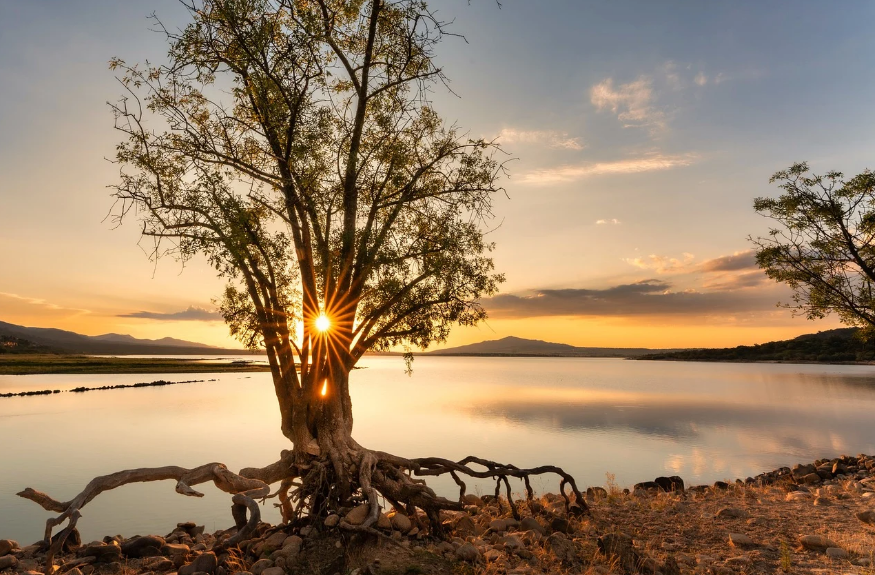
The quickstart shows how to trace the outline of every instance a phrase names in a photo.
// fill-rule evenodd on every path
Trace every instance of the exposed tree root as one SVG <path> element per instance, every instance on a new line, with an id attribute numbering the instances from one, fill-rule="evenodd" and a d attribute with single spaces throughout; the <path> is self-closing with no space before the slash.
<path id="1" fill-rule="evenodd" d="M 345 517 L 339 521 L 339 528 L 352 532 L 383 536 L 374 526 L 381 516 L 380 497 L 414 520 L 419 509 L 426 514 L 431 534 L 443 537 L 440 512 L 446 510 L 462 510 L 465 504 L 466 485 L 461 476 L 496 480 L 495 496 L 498 502 L 501 486 L 505 488 L 507 502 L 514 517 L 521 518 L 513 498 L 509 477 L 523 480 L 528 501 L 534 497 L 530 476 L 552 473 L 561 477 L 560 488 L 568 514 L 583 514 L 589 510 L 573 478 L 558 466 L 546 466 L 524 469 L 471 456 L 457 462 L 439 458 L 406 459 L 382 452 L 364 449 L 351 440 L 347 448 L 334 450 L 328 455 L 311 455 L 303 457 L 284 450 L 280 460 L 264 468 L 246 468 L 235 474 L 219 463 L 211 463 L 190 469 L 174 466 L 128 470 L 94 478 L 72 501 L 60 502 L 41 492 L 28 488 L 17 494 L 61 515 L 47 520 L 44 541 L 48 546 L 45 573 L 51 575 L 54 569 L 52 560 L 75 527 L 83 507 L 100 493 L 131 483 L 176 479 L 176 492 L 188 496 L 203 497 L 191 486 L 211 481 L 221 490 L 232 494 L 232 515 L 238 532 L 221 543 L 221 547 L 232 547 L 253 536 L 261 516 L 257 499 L 279 498 L 283 522 L 312 522 L 331 513 L 341 514 L 352 506 L 367 504 L 368 512 L 363 521 L 351 522 Z M 454 501 L 439 496 L 416 476 L 437 476 L 449 474 L 460 488 L 459 501 Z M 52 529 L 66 521 L 67 525 L 52 541 Z M 281 486 L 271 495 L 269 485 L 278 482 Z M 484 469 L 471 468 L 472 463 Z"/>

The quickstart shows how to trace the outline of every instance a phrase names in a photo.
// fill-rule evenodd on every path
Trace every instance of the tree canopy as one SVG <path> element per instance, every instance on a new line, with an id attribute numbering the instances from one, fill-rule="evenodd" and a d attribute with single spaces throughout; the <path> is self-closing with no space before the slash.
<path id="1" fill-rule="evenodd" d="M 778 183 L 783 192 L 778 198 L 757 198 L 754 203 L 755 211 L 777 223 L 767 236 L 754 239 L 757 262 L 770 278 L 788 284 L 793 290 L 793 302 L 786 305 L 811 319 L 820 318 L 835 312 L 845 324 L 862 327 L 869 331 L 875 328 L 875 211 L 875 174 L 867 170 L 849 179 L 835 171 L 820 175 L 811 174 L 807 163 L 798 163 L 773 175 L 770 182 Z"/>
<path id="2" fill-rule="evenodd" d="M 185 259 L 201 252 L 229 282 L 220 307 L 233 333 L 251 347 L 266 346 L 281 403 L 300 390 L 305 396 L 336 388 L 365 351 L 405 345 L 423 347 L 446 338 L 453 324 L 471 325 L 486 317 L 478 299 L 495 293 L 502 276 L 495 273 L 483 232 L 503 168 L 490 141 L 468 138 L 458 127 L 444 123 L 429 101 L 429 90 L 446 79 L 434 60 L 434 49 L 446 33 L 445 25 L 419 0 L 206 0 L 187 3 L 193 22 L 178 32 L 163 29 L 170 45 L 167 64 L 130 65 L 120 59 L 111 60 L 128 95 L 113 106 L 117 127 L 126 137 L 116 150 L 121 176 L 115 192 L 118 219 L 136 211 L 156 257 L 169 253 Z M 318 330 L 315 321 L 324 315 L 331 329 Z"/>

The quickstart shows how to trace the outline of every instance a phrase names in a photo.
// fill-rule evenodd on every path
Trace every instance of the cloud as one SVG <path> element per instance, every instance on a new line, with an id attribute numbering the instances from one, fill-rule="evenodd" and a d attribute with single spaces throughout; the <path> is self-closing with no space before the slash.
<path id="1" fill-rule="evenodd" d="M 647 127 L 654 131 L 664 130 L 667 126 L 664 113 L 652 105 L 653 94 L 652 79 L 646 76 L 640 76 L 637 80 L 619 86 L 615 88 L 613 78 L 608 78 L 592 87 L 590 93 L 591 102 L 599 111 L 608 110 L 617 115 L 618 120 L 624 123 L 624 127 Z"/>
<path id="2" fill-rule="evenodd" d="M 708 78 L 704 73 L 700 72 L 695 76 L 694 81 L 694 83 L 699 86 L 703 86 L 707 84 L 708 82 Z"/>
<path id="3" fill-rule="evenodd" d="M 665 273 L 676 273 L 689 271 L 690 265 L 695 258 L 694 254 L 688 253 L 683 253 L 681 259 L 674 258 L 653 254 L 643 257 L 623 259 L 625 262 L 640 269 L 653 270 L 660 274 Z"/>
<path id="4" fill-rule="evenodd" d="M 736 274 L 723 274 L 715 278 L 708 279 L 704 282 L 703 287 L 708 289 L 725 290 L 735 290 L 759 286 L 768 283 L 768 278 L 763 271 L 753 271 L 749 272 Z"/>
<path id="5" fill-rule="evenodd" d="M 738 251 L 731 255 L 723 256 L 706 261 L 701 264 L 701 269 L 706 272 L 735 271 L 747 269 L 753 269 L 758 268 L 753 250 Z"/>
<path id="6" fill-rule="evenodd" d="M 621 221 L 615 218 L 611 218 L 613 219 L 600 219 L 596 221 L 596 225 L 608 225 L 606 224 L 615 225 L 620 225 Z"/>
<path id="7" fill-rule="evenodd" d="M 522 182 L 531 184 L 540 185 L 574 181 L 590 176 L 631 174 L 655 171 L 663 171 L 691 165 L 697 157 L 693 154 L 679 155 L 665 155 L 657 153 L 637 158 L 607 162 L 592 163 L 579 165 L 566 165 L 553 168 L 546 168 L 530 172 L 522 176 Z"/>
<path id="8" fill-rule="evenodd" d="M 44 299 L 29 297 L 7 292 L 0 292 L 0 298 L 12 299 L 15 304 L 23 304 L 36 307 L 46 311 L 57 312 L 71 312 L 75 315 L 92 313 L 88 309 L 73 308 L 65 307 L 48 301 Z"/>
<path id="9" fill-rule="evenodd" d="M 159 320 L 160 321 L 215 321 L 222 320 L 221 314 L 216 311 L 212 311 L 202 308 L 191 306 L 185 310 L 178 312 L 167 313 L 143 311 L 134 312 L 126 314 L 122 314 L 116 317 Z"/>
<path id="10" fill-rule="evenodd" d="M 671 291 L 672 285 L 659 279 L 648 279 L 636 283 L 619 285 L 603 289 L 550 289 L 534 290 L 525 294 L 504 294 L 482 301 L 485 307 L 493 317 L 522 318 L 552 316 L 604 316 L 623 317 L 634 316 L 727 315 L 755 311 L 772 310 L 775 306 L 774 295 L 758 291 L 717 291 L 701 292 L 693 290 Z"/>
<path id="11" fill-rule="evenodd" d="M 504 128 L 497 137 L 501 143 L 543 144 L 551 148 L 556 148 L 572 150 L 582 150 L 584 147 L 579 138 L 575 137 L 570 137 L 566 132 L 548 131 L 530 131 L 518 130 L 511 128 Z"/>

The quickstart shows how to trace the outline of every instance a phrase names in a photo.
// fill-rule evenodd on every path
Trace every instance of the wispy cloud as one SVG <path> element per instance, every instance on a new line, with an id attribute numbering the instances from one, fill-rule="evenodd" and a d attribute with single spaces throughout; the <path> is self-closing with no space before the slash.
<path id="1" fill-rule="evenodd" d="M 695 76 L 694 81 L 694 83 L 699 86 L 703 86 L 707 84 L 708 82 L 708 78 L 704 73 L 700 72 Z"/>
<path id="2" fill-rule="evenodd" d="M 653 96 L 652 79 L 647 76 L 640 76 L 637 80 L 615 87 L 613 78 L 608 78 L 592 87 L 590 94 L 591 103 L 600 111 L 608 110 L 617 115 L 618 120 L 624 123 L 624 127 L 646 127 L 654 131 L 661 131 L 667 127 L 664 112 L 653 106 Z"/>
<path id="3" fill-rule="evenodd" d="M 522 294 L 505 294 L 483 301 L 484 305 L 492 317 L 506 317 L 519 318 L 553 316 L 656 316 L 725 315 L 774 309 L 775 302 L 774 295 L 755 290 L 701 292 L 694 290 L 673 291 L 670 283 L 657 279 L 650 279 L 639 282 L 614 286 L 603 289 L 552 289 L 536 290 Z"/>
<path id="4" fill-rule="evenodd" d="M 733 255 L 723 256 L 706 261 L 701 264 L 702 270 L 708 272 L 731 271 L 735 271 L 754 268 L 758 268 L 753 250 L 737 251 Z"/>
<path id="5" fill-rule="evenodd" d="M 611 219 L 600 219 L 595 222 L 596 225 L 620 225 L 621 221 L 619 219 L 613 218 Z"/>
<path id="6" fill-rule="evenodd" d="M 689 271 L 696 256 L 691 253 L 683 253 L 681 258 L 676 258 L 652 254 L 642 257 L 624 259 L 625 262 L 640 269 L 655 271 L 660 274 L 667 273 L 679 273 Z"/>
<path id="7" fill-rule="evenodd" d="M 548 130 L 534 131 L 519 130 L 511 128 L 504 128 L 498 136 L 498 140 L 502 143 L 509 143 L 538 144 L 557 149 L 582 150 L 584 146 L 578 137 L 570 137 L 568 133 Z"/>
<path id="8" fill-rule="evenodd" d="M 141 311 L 125 314 L 121 314 L 117 317 L 157 320 L 162 321 L 214 321 L 221 320 L 222 316 L 219 312 L 193 306 L 189 306 L 186 310 L 177 312 L 165 313 L 157 312 Z"/>
<path id="9" fill-rule="evenodd" d="M 566 165 L 532 171 L 522 176 L 522 182 L 532 184 L 549 184 L 574 181 L 590 176 L 631 174 L 655 171 L 662 171 L 691 165 L 697 157 L 692 154 L 676 155 L 651 154 L 643 157 L 607 162 L 602 162 L 574 165 Z"/>
<path id="10" fill-rule="evenodd" d="M 0 292 L 0 298 L 4 298 L 10 300 L 19 305 L 25 305 L 37 307 L 47 311 L 58 312 L 68 312 L 74 315 L 85 314 L 91 313 L 91 311 L 86 309 L 66 307 L 40 298 L 35 298 L 7 292 Z"/>

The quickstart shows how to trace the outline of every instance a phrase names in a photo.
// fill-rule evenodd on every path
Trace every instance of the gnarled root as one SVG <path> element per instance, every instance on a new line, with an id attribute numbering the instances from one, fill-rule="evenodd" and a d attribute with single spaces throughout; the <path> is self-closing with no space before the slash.
<path id="1" fill-rule="evenodd" d="M 221 490 L 232 494 L 232 514 L 237 530 L 235 535 L 218 545 L 225 548 L 237 545 L 254 534 L 261 517 L 257 499 L 279 498 L 283 521 L 288 523 L 307 522 L 365 503 L 368 507 L 365 519 L 355 524 L 344 519 L 339 522 L 339 528 L 352 532 L 383 535 L 374 527 L 381 515 L 381 498 L 413 519 L 419 509 L 426 514 L 432 535 L 443 536 L 440 512 L 446 510 L 461 511 L 465 505 L 466 487 L 462 477 L 496 480 L 495 496 L 500 505 L 500 489 L 505 487 L 507 504 L 515 518 L 521 519 L 511 491 L 510 478 L 523 480 L 528 501 L 535 496 L 529 480 L 532 475 L 555 474 L 560 477 L 560 489 L 568 514 L 583 514 L 589 510 L 572 476 L 557 466 L 546 466 L 524 469 L 471 456 L 456 462 L 439 458 L 406 459 L 386 453 L 363 448 L 350 439 L 344 446 L 318 456 L 296 454 L 284 450 L 280 460 L 263 468 L 246 468 L 235 474 L 220 463 L 211 463 L 191 469 L 173 466 L 127 470 L 95 478 L 72 501 L 60 502 L 41 492 L 28 488 L 17 494 L 61 515 L 47 519 L 44 542 L 48 545 L 45 574 L 52 575 L 54 558 L 78 522 L 81 508 L 101 493 L 131 483 L 176 479 L 176 492 L 188 496 L 203 497 L 191 486 L 211 481 Z M 459 487 L 459 500 L 455 501 L 437 495 L 420 477 L 445 475 L 449 474 Z M 67 525 L 52 541 L 52 529 L 66 521 Z M 269 485 L 280 482 L 276 493 L 270 494 Z"/>
<path id="2" fill-rule="evenodd" d="M 49 547 L 46 558 L 45 575 L 51 575 L 53 571 L 53 559 L 77 524 L 81 508 L 101 493 L 132 483 L 176 479 L 176 492 L 186 496 L 203 497 L 191 486 L 211 481 L 221 490 L 232 494 L 233 511 L 238 524 L 238 533 L 227 543 L 235 544 L 248 536 L 255 528 L 260 520 L 260 511 L 254 498 L 265 498 L 269 493 L 269 485 L 260 479 L 241 476 L 230 471 L 222 463 L 210 463 L 191 469 L 173 466 L 127 470 L 94 478 L 72 501 L 60 502 L 45 494 L 28 487 L 16 495 L 35 502 L 46 510 L 61 513 L 57 517 L 49 518 L 46 523 L 44 541 Z M 69 522 L 52 543 L 52 529 L 65 521 Z M 249 520 L 245 521 L 245 512 L 248 508 L 250 515 Z"/>

